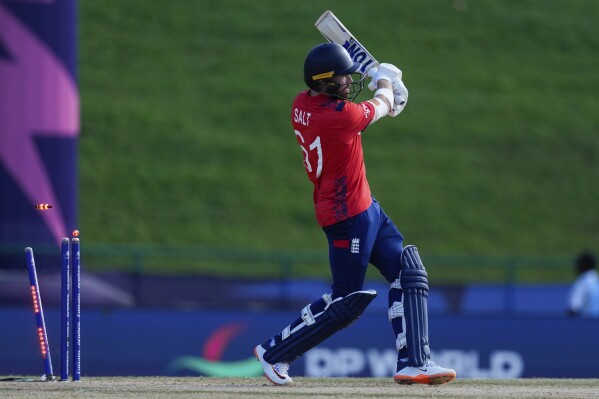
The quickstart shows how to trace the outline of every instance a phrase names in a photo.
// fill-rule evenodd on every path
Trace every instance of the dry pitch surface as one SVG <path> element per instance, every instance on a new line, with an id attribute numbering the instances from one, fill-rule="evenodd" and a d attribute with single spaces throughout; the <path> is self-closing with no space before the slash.
<path id="1" fill-rule="evenodd" d="M 599 398 L 599 379 L 531 379 L 509 380 L 482 380 L 466 379 L 439 386 L 401 386 L 394 383 L 392 379 L 358 378 L 295 378 L 294 386 L 280 387 L 271 385 L 261 378 L 147 377 L 89 377 L 80 382 L 72 383 L 29 381 L 8 381 L 0 376 L 0 398 L 193 398 L 197 399 L 218 398 L 292 399 L 299 398 L 482 398 Z"/>

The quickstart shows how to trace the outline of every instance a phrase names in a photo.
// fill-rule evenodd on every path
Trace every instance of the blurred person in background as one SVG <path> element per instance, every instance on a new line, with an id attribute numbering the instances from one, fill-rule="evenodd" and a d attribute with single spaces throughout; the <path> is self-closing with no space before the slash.
<path id="1" fill-rule="evenodd" d="M 577 259 L 575 265 L 575 271 L 578 276 L 572 287 L 568 303 L 568 315 L 573 316 L 599 318 L 599 276 L 596 269 L 596 260 L 593 254 L 584 251 Z"/>

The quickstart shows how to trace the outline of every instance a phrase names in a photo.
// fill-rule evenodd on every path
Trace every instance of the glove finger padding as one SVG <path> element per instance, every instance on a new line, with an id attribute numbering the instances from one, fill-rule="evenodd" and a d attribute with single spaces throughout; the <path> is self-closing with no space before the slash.
<path id="1" fill-rule="evenodd" d="M 402 81 L 398 79 L 393 81 L 394 105 L 392 109 L 388 115 L 394 117 L 398 115 L 402 112 L 406 105 L 408 98 L 408 91 Z"/>
<path id="2" fill-rule="evenodd" d="M 408 95 L 408 91 L 404 84 L 400 79 L 397 79 L 393 81 L 393 92 L 395 96 L 402 96 L 407 103 Z"/>
<path id="3" fill-rule="evenodd" d="M 371 78 L 373 78 L 378 70 L 378 66 L 377 66 L 370 68 L 367 73 L 367 76 Z"/>
<path id="4" fill-rule="evenodd" d="M 379 80 L 388 80 L 390 83 L 397 79 L 401 80 L 402 76 L 402 73 L 400 69 L 391 64 L 383 63 L 376 67 L 371 68 L 368 72 L 368 76 L 372 77 L 372 81 L 368 84 L 368 88 L 373 91 L 377 89 L 377 85 Z"/>
<path id="5" fill-rule="evenodd" d="M 368 77 L 372 78 L 370 82 L 367 87 L 368 87 L 369 90 L 374 91 L 376 90 L 377 86 L 374 77 L 375 76 L 377 71 L 378 71 L 378 67 L 372 67 L 372 68 L 368 70 L 367 75 L 368 73 Z"/>
<path id="6" fill-rule="evenodd" d="M 379 65 L 379 66 L 373 78 L 377 81 L 383 79 L 390 81 L 388 82 L 392 82 L 396 79 L 402 80 L 402 73 L 400 69 L 393 65 L 388 63 L 383 63 Z"/>
<path id="7" fill-rule="evenodd" d="M 393 107 L 389 113 L 388 114 L 389 116 L 394 117 L 395 117 L 401 113 L 405 107 L 405 100 L 402 105 L 397 104 L 393 106 Z M 398 96 L 395 96 L 395 101 L 401 100 L 402 98 Z"/>

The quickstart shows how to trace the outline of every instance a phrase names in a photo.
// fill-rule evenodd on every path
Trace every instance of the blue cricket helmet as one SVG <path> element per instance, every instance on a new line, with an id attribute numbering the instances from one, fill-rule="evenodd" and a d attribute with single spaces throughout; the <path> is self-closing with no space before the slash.
<path id="1" fill-rule="evenodd" d="M 323 88 L 320 82 L 324 82 L 328 86 L 325 92 L 334 96 L 340 85 L 333 82 L 332 77 L 336 75 L 345 75 L 349 74 L 360 73 L 361 64 L 353 61 L 346 49 L 342 46 L 336 43 L 323 43 L 312 48 L 306 57 L 304 64 L 304 81 L 309 88 L 316 91 L 321 91 Z M 363 76 L 361 76 L 358 83 L 353 84 L 361 87 L 356 92 L 355 88 L 351 93 L 355 93 L 352 99 L 360 92 L 363 86 Z"/>

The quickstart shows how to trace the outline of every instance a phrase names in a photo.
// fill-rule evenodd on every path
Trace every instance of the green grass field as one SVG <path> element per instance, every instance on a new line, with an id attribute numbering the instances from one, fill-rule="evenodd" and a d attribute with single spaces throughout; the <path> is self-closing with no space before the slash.
<path id="1" fill-rule="evenodd" d="M 599 389 L 599 379 L 530 379 L 508 380 L 458 380 L 449 384 L 438 386 L 400 386 L 394 383 L 392 379 L 370 378 L 296 378 L 294 386 L 280 387 L 271 385 L 261 378 L 208 378 L 204 377 L 184 378 L 149 377 L 109 377 L 101 378 L 95 377 L 82 379 L 79 383 L 15 382 L 0 381 L 0 395 L 4 398 L 78 398 L 82 397 L 105 398 L 192 398 L 196 399 L 239 398 L 286 399 L 295 398 L 340 398 L 445 398 L 460 399 L 469 398 L 496 399 L 503 398 L 534 399 L 595 398 Z"/>
<path id="2" fill-rule="evenodd" d="M 324 251 L 326 243 L 313 215 L 310 184 L 305 175 L 289 119 L 291 100 L 303 88 L 302 67 L 306 52 L 324 39 L 312 25 L 323 11 L 330 8 L 379 60 L 401 66 L 410 95 L 407 109 L 397 118 L 384 120 L 368 130 L 363 139 L 370 187 L 411 244 L 417 243 L 425 255 L 474 254 L 478 256 L 573 255 L 583 248 L 595 248 L 599 239 L 599 96 L 599 29 L 599 3 L 585 0 L 535 0 L 331 1 L 284 2 L 275 0 L 169 1 L 132 0 L 106 3 L 102 0 L 79 1 L 79 75 L 82 104 L 82 130 L 80 144 L 80 229 L 87 245 L 114 244 L 163 245 L 241 250 Z"/>

